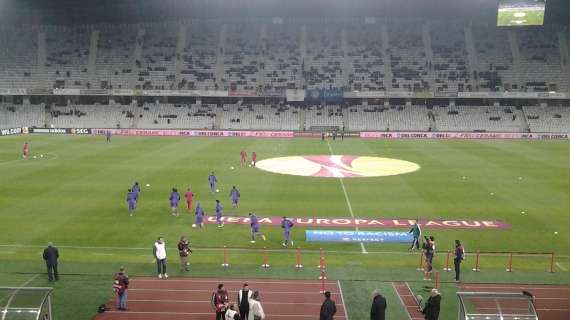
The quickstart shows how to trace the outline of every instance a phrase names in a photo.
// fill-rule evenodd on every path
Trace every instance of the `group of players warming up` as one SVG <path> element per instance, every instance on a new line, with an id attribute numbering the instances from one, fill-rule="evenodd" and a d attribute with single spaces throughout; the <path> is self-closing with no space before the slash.
<path id="1" fill-rule="evenodd" d="M 136 181 L 133 186 L 128 190 L 126 199 L 129 216 L 133 216 L 137 208 L 139 202 L 141 191 L 140 184 Z M 249 212 L 251 243 L 255 243 L 258 237 L 265 241 L 266 237 L 261 231 L 260 224 L 260 220 L 255 213 Z M 294 245 L 291 234 L 295 223 L 284 216 L 280 224 L 283 231 L 283 246 L 288 247 Z M 178 207 L 182 198 L 177 188 L 172 188 L 169 197 L 169 205 L 171 216 L 179 217 Z M 194 221 L 192 228 L 204 229 L 206 213 L 200 203 L 196 201 L 196 206 L 194 210 Z M 224 228 L 224 221 L 223 217 L 224 213 L 222 204 L 220 200 L 216 198 L 215 203 L 215 213 L 217 228 Z M 229 197 L 232 204 L 232 208 L 238 208 L 241 196 L 239 189 L 235 185 L 230 190 Z M 211 195 L 221 192 L 217 187 L 218 183 L 218 179 L 213 171 L 207 177 Z M 184 194 L 186 202 L 187 211 L 192 213 L 195 194 L 190 186 Z M 247 161 L 247 154 L 243 149 L 240 153 L 240 163 L 243 167 Z M 252 161 L 251 165 L 255 166 L 257 159 L 256 153 L 252 151 Z"/>

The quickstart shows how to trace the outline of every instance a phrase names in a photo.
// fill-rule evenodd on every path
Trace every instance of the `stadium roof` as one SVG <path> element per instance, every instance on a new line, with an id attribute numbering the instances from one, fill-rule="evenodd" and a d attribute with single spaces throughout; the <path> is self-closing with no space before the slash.
<path id="1" fill-rule="evenodd" d="M 434 19 L 438 18 L 447 19 L 487 20 L 492 22 L 496 17 L 499 0 L 98 0 L 94 1 L 78 0 L 0 0 L 0 17 L 4 22 L 21 23 L 78 24 L 90 24 L 108 21 L 130 23 L 153 20 L 161 20 L 171 18 L 215 18 L 238 17 L 360 17 L 369 16 L 390 18 L 407 17 Z M 546 23 L 570 24 L 570 7 L 567 0 L 547 0 Z"/>

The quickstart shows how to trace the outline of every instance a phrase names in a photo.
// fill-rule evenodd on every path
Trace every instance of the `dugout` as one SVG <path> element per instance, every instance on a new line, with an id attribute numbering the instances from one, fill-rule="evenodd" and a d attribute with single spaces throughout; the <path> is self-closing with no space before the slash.
<path id="1" fill-rule="evenodd" d="M 534 305 L 533 296 L 527 293 L 476 292 L 456 292 L 459 300 L 458 320 L 539 320 Z"/>
<path id="2" fill-rule="evenodd" d="M 52 288 L 46 287 L 0 287 L 0 319 L 5 320 L 49 320 L 53 319 L 51 310 Z"/>

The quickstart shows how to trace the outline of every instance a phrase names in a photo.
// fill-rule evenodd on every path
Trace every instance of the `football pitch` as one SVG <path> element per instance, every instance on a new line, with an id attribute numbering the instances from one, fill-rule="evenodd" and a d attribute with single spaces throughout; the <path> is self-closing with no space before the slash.
<path id="1" fill-rule="evenodd" d="M 295 249 L 282 247 L 282 230 L 277 226 L 261 226 L 268 240 L 250 244 L 249 225 L 226 224 L 222 229 L 208 223 L 204 230 L 192 229 L 194 215 L 187 212 L 182 200 L 179 218 L 170 214 L 168 196 L 174 186 L 182 194 L 190 185 L 195 194 L 194 203 L 200 202 L 209 217 L 214 215 L 215 200 L 220 199 L 226 216 L 245 217 L 252 210 L 260 217 L 395 219 L 436 219 L 502 221 L 512 227 L 502 230 L 477 230 L 424 228 L 423 233 L 436 237 L 438 253 L 433 266 L 440 271 L 445 265 L 446 251 L 453 249 L 453 241 L 460 238 L 469 254 L 464 267 L 464 282 L 570 283 L 570 214 L 569 142 L 559 141 L 456 140 L 375 140 L 353 139 L 322 141 L 318 139 L 189 138 L 155 137 L 113 137 L 110 144 L 103 137 L 29 135 L 0 138 L 0 285 L 54 286 L 54 311 L 57 319 L 89 319 L 95 312 L 96 306 L 111 298 L 111 276 L 123 264 L 131 276 L 155 276 L 151 247 L 159 235 L 166 239 L 171 277 L 183 276 L 316 279 L 320 247 L 326 252 L 328 278 L 341 280 L 350 319 L 365 319 L 368 311 L 370 292 L 377 287 L 383 289 L 389 298 L 389 312 L 397 319 L 405 319 L 403 311 L 391 290 L 390 281 L 409 281 L 414 289 L 422 287 L 422 274 L 417 272 L 418 254 L 407 252 L 408 244 L 310 243 L 305 241 L 304 229 L 317 229 L 298 225 L 293 228 L 293 241 L 303 249 L 303 270 L 295 270 Z M 278 174 L 239 164 L 239 150 L 256 151 L 259 160 L 288 156 L 345 155 L 398 159 L 417 164 L 420 169 L 397 175 L 355 178 L 329 178 Z M 60 248 L 62 280 L 54 284 L 47 282 L 40 252 L 49 240 Z M 476 250 L 483 252 L 556 253 L 555 273 L 548 273 L 549 256 L 515 256 L 513 263 L 514 272 L 504 272 L 508 254 L 486 255 L 481 258 L 481 273 L 470 272 Z M 450 274 L 442 274 L 443 310 L 441 319 L 455 319 L 456 313 L 455 285 Z M 187 275 L 179 272 L 176 244 L 182 234 L 189 237 L 194 253 L 191 257 L 191 270 Z M 143 186 L 135 216 L 129 217 L 125 200 L 127 191 L 136 180 Z M 228 195 L 233 185 L 241 191 L 240 207 L 233 209 Z M 219 193 L 210 194 L 207 177 L 212 170 L 217 175 Z M 269 270 L 260 269 L 263 247 L 268 248 Z M 22 160 L 20 150 L 26 140 L 30 145 L 31 157 Z M 224 246 L 228 247 L 229 268 L 221 268 Z M 347 227 L 329 227 L 324 229 L 355 230 Z M 394 230 L 377 227 L 371 230 Z"/>
<path id="2" fill-rule="evenodd" d="M 498 15 L 498 26 L 522 26 L 535 25 L 542 26 L 544 23 L 544 9 L 540 10 L 524 8 L 517 9 L 516 7 L 511 9 L 505 9 L 499 10 Z"/>

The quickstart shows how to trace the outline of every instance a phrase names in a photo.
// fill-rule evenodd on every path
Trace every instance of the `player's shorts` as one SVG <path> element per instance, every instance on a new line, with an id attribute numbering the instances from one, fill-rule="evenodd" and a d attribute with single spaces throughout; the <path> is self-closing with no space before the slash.
<path id="1" fill-rule="evenodd" d="M 259 226 L 253 227 L 252 225 L 251 229 L 252 233 L 258 233 L 260 229 Z"/>
<path id="2" fill-rule="evenodd" d="M 177 208 L 178 206 L 178 202 L 171 202 L 170 205 L 171 208 Z"/>
<path id="3" fill-rule="evenodd" d="M 128 202 L 128 208 L 131 209 L 131 210 L 136 208 L 136 202 Z"/>

